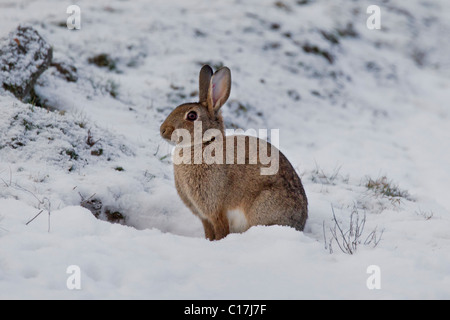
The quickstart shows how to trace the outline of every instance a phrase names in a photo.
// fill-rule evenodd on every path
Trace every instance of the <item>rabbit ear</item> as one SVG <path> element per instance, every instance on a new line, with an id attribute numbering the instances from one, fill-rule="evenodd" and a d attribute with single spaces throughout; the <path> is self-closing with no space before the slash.
<path id="1" fill-rule="evenodd" d="M 208 108 L 211 114 L 215 114 L 220 108 L 227 100 L 229 96 L 231 88 L 231 74 L 230 70 L 226 67 L 222 67 L 214 73 L 211 79 L 208 92 Z"/>
<path id="2" fill-rule="evenodd" d="M 207 104 L 207 100 L 209 88 L 210 83 L 213 72 L 212 68 L 208 65 L 205 65 L 201 68 L 199 76 L 199 102 L 206 105 Z"/>

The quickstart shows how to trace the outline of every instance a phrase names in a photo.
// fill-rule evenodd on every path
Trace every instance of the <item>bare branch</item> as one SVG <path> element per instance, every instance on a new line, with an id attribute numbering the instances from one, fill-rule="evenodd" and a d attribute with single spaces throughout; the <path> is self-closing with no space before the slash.
<path id="1" fill-rule="evenodd" d="M 28 225 L 30 223 L 41 214 L 44 210 L 42 210 L 37 214 L 30 220 L 25 224 Z"/>
<path id="2" fill-rule="evenodd" d="M 366 238 L 362 243 L 362 237 L 364 232 L 366 221 L 366 211 L 361 217 L 356 205 L 354 207 L 350 215 L 350 219 L 348 229 L 343 229 L 336 216 L 333 205 L 331 205 L 333 226 L 329 228 L 331 235 L 329 243 L 327 242 L 327 238 L 325 232 L 325 221 L 323 222 L 323 226 L 325 249 L 329 249 L 330 253 L 332 253 L 332 247 L 331 249 L 333 239 L 337 244 L 343 253 L 350 254 L 354 254 L 361 243 L 365 245 L 373 244 L 374 248 L 379 243 L 384 230 L 379 234 L 376 227 Z"/>

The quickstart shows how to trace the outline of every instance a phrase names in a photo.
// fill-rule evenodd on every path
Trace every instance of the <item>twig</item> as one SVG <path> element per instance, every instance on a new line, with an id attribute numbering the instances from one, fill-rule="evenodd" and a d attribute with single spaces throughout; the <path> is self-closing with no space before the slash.
<path id="1" fill-rule="evenodd" d="M 51 221 L 50 217 L 51 213 L 51 204 L 49 200 L 48 218 L 48 233 L 50 233 L 50 226 L 51 224 L 50 225 Z"/>
<path id="2" fill-rule="evenodd" d="M 92 199 L 96 194 L 97 193 L 92 194 L 91 196 L 86 199 L 84 197 L 81 193 L 82 192 L 78 192 L 80 197 L 81 197 L 81 204 L 86 203 Z"/>
<path id="3" fill-rule="evenodd" d="M 339 231 L 343 242 L 342 244 L 346 250 L 343 250 L 343 251 L 348 253 L 353 254 L 353 251 L 348 242 L 344 233 L 339 224 L 335 215 L 334 208 L 331 204 L 331 206 L 333 215 L 333 219 L 335 222 L 335 228 L 337 227 Z M 342 248 L 338 240 L 338 238 L 335 229 L 334 231 L 333 235 L 335 236 L 337 242 L 341 249 L 342 251 Z"/>
<path id="4" fill-rule="evenodd" d="M 381 237 L 384 232 L 384 229 L 382 230 L 378 239 L 377 241 L 376 227 L 367 237 L 365 241 L 364 242 L 365 245 L 370 245 L 368 244 L 373 243 L 374 245 L 375 248 L 381 240 Z"/>
<path id="5" fill-rule="evenodd" d="M 341 251 L 347 254 L 352 254 L 356 252 L 358 245 L 362 243 L 365 245 L 373 244 L 375 248 L 381 240 L 384 229 L 378 237 L 377 227 L 367 236 L 364 242 L 360 241 L 364 232 L 366 221 L 366 214 L 364 211 L 364 216 L 361 218 L 357 209 L 356 204 L 350 216 L 349 229 L 344 232 L 344 231 L 337 219 L 333 205 L 331 206 L 333 217 L 334 226 L 329 228 L 332 236 L 328 245 L 325 232 L 325 221 L 323 224 L 323 228 L 325 245 L 325 249 L 329 249 L 332 254 L 331 245 L 334 238 Z"/>
<path id="6" fill-rule="evenodd" d="M 51 202 L 49 198 L 45 197 L 41 199 L 34 193 L 31 191 L 21 186 L 16 183 L 12 183 L 12 171 L 10 167 L 10 179 L 9 184 L 3 179 L 1 179 L 7 188 L 14 188 L 17 190 L 22 191 L 29 194 L 35 198 L 38 202 L 38 209 L 40 209 L 40 206 L 45 204 L 47 201 L 48 221 L 48 232 L 50 232 L 50 224 L 51 206 Z M 39 213 L 26 223 L 27 226 L 30 223 L 40 215 L 44 210 L 44 209 L 39 212 Z"/>
<path id="7" fill-rule="evenodd" d="M 37 214 L 30 220 L 25 224 L 28 225 L 30 223 L 41 214 L 44 210 L 42 210 Z"/>
<path id="8" fill-rule="evenodd" d="M 160 146 L 160 144 L 158 144 L 156 151 L 153 155 L 154 156 L 156 156 L 158 154 Z"/>

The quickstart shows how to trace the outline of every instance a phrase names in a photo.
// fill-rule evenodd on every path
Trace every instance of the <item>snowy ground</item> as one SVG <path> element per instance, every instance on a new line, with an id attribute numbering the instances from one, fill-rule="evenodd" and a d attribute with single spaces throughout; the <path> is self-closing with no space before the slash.
<path id="1" fill-rule="evenodd" d="M 45 0 L 35 1 L 13 0 L 0 2 L 0 38 L 23 22 L 33 26 L 53 47 L 55 64 L 42 74 L 35 89 L 43 108 L 20 102 L 6 92 L 0 92 L 0 298 L 106 299 L 111 298 L 205 299 L 398 298 L 450 299 L 450 203 L 449 190 L 450 172 L 450 55 L 449 1 L 297 1 L 291 0 L 209 1 L 205 0 L 76 1 L 81 9 L 81 31 L 69 31 L 66 26 L 68 1 Z M 203 63 L 231 68 L 233 80 L 230 100 L 223 108 L 228 127 L 280 129 L 280 148 L 301 175 L 309 201 L 310 216 L 303 234 L 286 227 L 255 227 L 243 234 L 233 234 L 218 242 L 205 241 L 201 224 L 184 206 L 176 194 L 170 157 L 171 147 L 159 137 L 159 125 L 177 104 L 197 99 L 198 71 Z M 336 226 L 332 211 L 344 232 L 366 220 L 356 250 L 351 256 L 340 249 L 330 230 Z M 381 30 L 368 30 L 366 8 L 373 3 L 381 7 Z M 66 269 L 75 264 L 81 270 L 81 290 L 68 290 Z M 381 289 L 368 290 L 368 266 L 379 266 Z M 104 68 L 88 61 L 101 54 L 109 55 Z M 81 204 L 100 205 L 99 220 Z M 115 211 L 124 217 L 117 225 L 105 220 Z M 386 188 L 381 193 L 371 181 Z M 59 71 L 57 65 L 64 66 L 69 73 Z"/>

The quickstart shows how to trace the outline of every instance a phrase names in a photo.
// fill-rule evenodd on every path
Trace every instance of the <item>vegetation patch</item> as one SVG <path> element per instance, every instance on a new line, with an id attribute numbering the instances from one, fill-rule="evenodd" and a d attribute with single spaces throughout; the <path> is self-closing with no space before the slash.
<path id="1" fill-rule="evenodd" d="M 340 173 L 341 167 L 341 166 L 336 167 L 332 172 L 327 172 L 327 173 L 316 164 L 316 166 L 315 170 L 311 171 L 310 176 L 310 180 L 314 183 L 316 183 L 324 185 L 335 185 L 338 183 L 343 183 L 347 184 L 349 181 L 349 176 L 344 176 Z"/>
<path id="2" fill-rule="evenodd" d="M 318 46 L 307 43 L 306 43 L 302 45 L 302 47 L 303 51 L 310 54 L 318 55 L 324 58 L 331 64 L 333 64 L 334 61 L 334 57 L 329 52 L 318 47 Z"/>
<path id="3" fill-rule="evenodd" d="M 365 183 L 366 188 L 374 193 L 379 196 L 388 198 L 392 202 L 398 202 L 402 198 L 412 201 L 413 200 L 408 192 L 408 191 L 400 189 L 398 185 L 395 184 L 385 176 L 383 176 L 375 180 L 369 177 Z"/>
<path id="4" fill-rule="evenodd" d="M 109 56 L 108 54 L 102 53 L 89 58 L 88 57 L 88 62 L 97 66 L 101 68 L 105 68 L 111 71 L 116 71 L 117 69 L 116 61 Z"/>
<path id="5" fill-rule="evenodd" d="M 80 193 L 79 194 L 81 198 L 80 206 L 81 206 L 87 209 L 98 219 L 106 221 L 113 223 L 117 223 L 124 224 L 125 220 L 124 214 L 117 210 L 104 205 L 102 201 L 94 194 L 87 198 Z"/>

